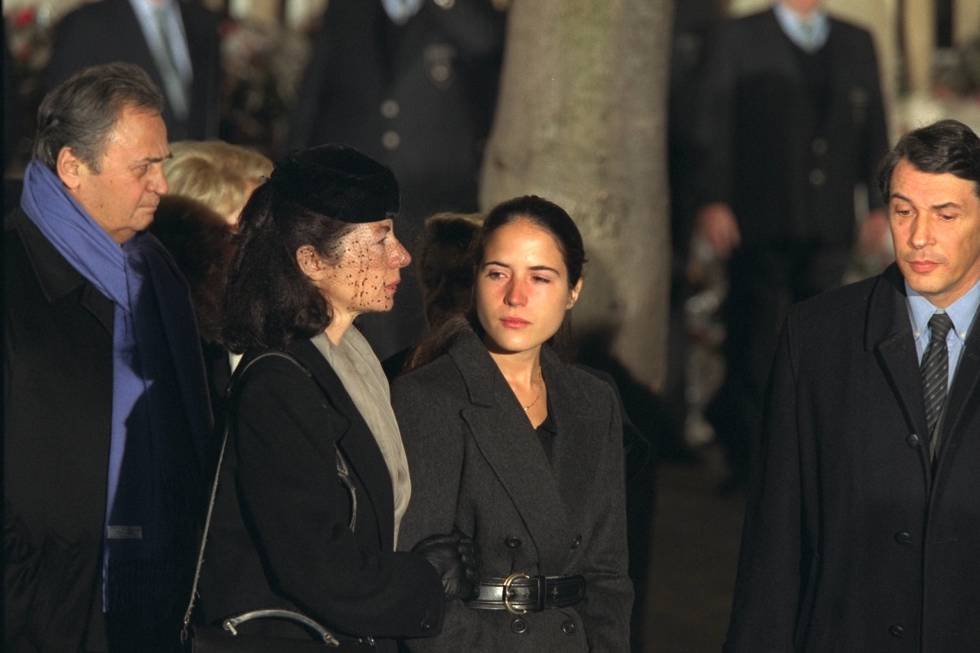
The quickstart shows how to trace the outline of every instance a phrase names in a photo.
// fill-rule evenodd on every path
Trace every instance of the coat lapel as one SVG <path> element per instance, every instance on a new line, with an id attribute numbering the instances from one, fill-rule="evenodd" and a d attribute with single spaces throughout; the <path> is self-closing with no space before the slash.
<path id="1" fill-rule="evenodd" d="M 336 373 L 312 343 L 305 339 L 294 342 L 288 349 L 309 371 L 334 409 L 349 420 L 347 426 L 337 440 L 337 445 L 350 463 L 351 472 L 357 477 L 365 491 L 380 533 L 382 549 L 391 550 L 394 540 L 393 525 L 393 492 L 385 461 L 369 428 Z M 316 442 L 320 454 L 329 465 L 330 474 L 335 470 L 336 455 L 330 441 L 323 439 Z M 347 437 L 355 431 L 359 431 L 362 437 Z"/>
<path id="2" fill-rule="evenodd" d="M 469 428 L 478 447 L 512 501 L 536 545 L 543 569 L 563 569 L 571 534 L 561 492 L 550 464 L 527 417 L 500 372 L 475 334 L 463 332 L 448 352 L 460 370 L 472 404 L 462 410 L 462 416 Z M 565 436 L 560 431 L 557 440 Z"/>
<path id="3" fill-rule="evenodd" d="M 866 325 L 866 347 L 875 350 L 879 362 L 904 414 L 911 431 L 920 435 L 923 444 L 928 441 L 923 397 L 913 335 L 906 302 L 904 280 L 894 263 L 879 278 L 871 294 Z M 928 446 L 921 446 L 920 450 L 928 470 Z"/>
<path id="4" fill-rule="evenodd" d="M 584 452 L 602 452 L 605 446 L 600 440 L 608 433 L 610 414 L 596 409 L 595 402 L 571 376 L 568 367 L 564 366 L 553 351 L 547 348 L 542 351 L 542 365 L 549 391 L 549 405 L 558 433 L 554 443 L 553 464 L 561 496 L 572 525 L 580 522 L 573 517 L 588 503 L 588 493 L 594 485 L 594 475 L 598 460 L 597 455 L 583 455 Z"/>
<path id="5" fill-rule="evenodd" d="M 214 422 L 209 401 L 210 397 L 199 335 L 187 285 L 167 251 L 151 234 L 140 234 L 143 257 L 153 287 L 158 313 L 161 318 L 163 331 L 169 345 L 181 398 L 201 467 L 204 473 L 211 449 L 212 429 Z"/>
<path id="6" fill-rule="evenodd" d="M 975 414 L 980 403 L 978 395 L 978 379 L 980 379 L 980 329 L 977 324 L 977 316 L 975 316 L 968 338 L 964 346 L 947 400 L 941 425 L 940 454 L 937 477 L 942 476 L 943 470 L 953 455 L 946 452 L 954 452 L 967 430 L 960 427 L 964 420 L 968 421 Z"/>

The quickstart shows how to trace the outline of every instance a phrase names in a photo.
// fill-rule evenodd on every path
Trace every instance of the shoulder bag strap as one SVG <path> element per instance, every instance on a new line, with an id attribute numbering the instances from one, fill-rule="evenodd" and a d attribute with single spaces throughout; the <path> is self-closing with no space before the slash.
<path id="1" fill-rule="evenodd" d="M 231 420 L 229 415 L 225 422 L 222 441 L 212 483 L 206 518 L 203 528 L 192 586 L 186 610 L 183 617 L 180 636 L 181 642 L 187 642 L 192 614 L 198 595 L 198 588 L 206 544 L 214 507 L 222 464 L 229 436 Z M 232 376 L 226 394 L 231 399 L 234 395 L 236 384 L 255 363 L 264 358 L 273 357 L 278 357 L 286 359 L 292 362 L 306 374 L 312 376 L 306 368 L 292 356 L 286 353 L 278 351 L 267 351 L 250 360 Z"/>

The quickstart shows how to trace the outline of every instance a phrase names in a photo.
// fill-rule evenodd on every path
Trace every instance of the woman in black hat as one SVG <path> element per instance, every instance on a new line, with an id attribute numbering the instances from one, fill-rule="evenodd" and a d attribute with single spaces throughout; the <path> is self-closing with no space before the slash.
<path id="1" fill-rule="evenodd" d="M 420 653 L 627 652 L 632 588 L 628 575 L 625 518 L 623 435 L 619 403 L 612 386 L 586 371 L 563 362 L 550 345 L 563 326 L 582 289 L 585 255 L 581 234 L 563 208 L 532 195 L 505 202 L 490 211 L 476 236 L 472 308 L 421 344 L 412 362 L 431 361 L 395 380 L 391 391 L 413 474 L 413 500 L 403 524 L 401 545 L 407 548 L 433 533 L 456 529 L 472 536 L 481 552 L 481 576 L 476 597 L 461 596 L 450 604 L 442 634 L 434 639 L 410 640 L 409 648 Z"/>
<path id="2" fill-rule="evenodd" d="M 466 577 L 474 574 L 466 542 L 456 534 L 431 538 L 410 553 L 395 553 L 401 519 L 410 500 L 411 484 L 404 449 L 389 401 L 389 389 L 378 360 L 352 322 L 360 313 L 391 310 L 402 269 L 411 259 L 395 235 L 393 219 L 398 209 L 398 186 L 391 171 L 351 148 L 327 145 L 302 151 L 279 163 L 268 182 L 255 191 L 242 213 L 238 245 L 225 292 L 225 343 L 244 356 L 231 386 L 230 437 L 220 469 L 218 490 L 203 569 L 201 602 L 208 624 L 257 610 L 276 609 L 302 614 L 328 629 L 342 643 L 395 651 L 394 638 L 433 635 L 441 628 L 445 598 L 466 590 Z M 289 620 L 261 619 L 240 627 L 243 633 L 303 638 L 308 636 Z"/>

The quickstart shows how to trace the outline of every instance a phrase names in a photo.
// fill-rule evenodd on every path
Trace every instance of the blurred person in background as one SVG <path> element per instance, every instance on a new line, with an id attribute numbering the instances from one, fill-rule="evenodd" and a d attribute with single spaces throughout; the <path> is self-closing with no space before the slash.
<path id="1" fill-rule="evenodd" d="M 759 432 L 764 390 L 781 323 L 791 303 L 839 285 L 852 254 L 857 229 L 855 190 L 862 185 L 867 191 L 871 211 L 861 226 L 860 243 L 865 248 L 883 247 L 887 226 L 874 182 L 874 169 L 888 147 L 877 60 L 870 33 L 827 14 L 819 0 L 781 0 L 765 11 L 723 23 L 709 45 L 696 136 L 701 158 L 697 176 L 698 200 L 694 229 L 728 265 L 726 379 L 705 412 L 727 454 L 731 473 L 722 490 L 743 488 L 748 473 L 750 444 Z"/>
<path id="2" fill-rule="evenodd" d="M 216 433 L 222 433 L 225 415 L 225 396 L 234 366 L 240 356 L 229 353 L 223 344 L 221 333 L 223 322 L 223 301 L 225 278 L 233 251 L 233 239 L 234 231 L 225 218 L 198 201 L 178 195 L 167 194 L 161 197 L 150 231 L 169 251 L 188 284 L 197 322 L 214 419 Z M 220 443 L 215 439 L 206 462 L 209 470 Z"/>
<path id="3" fill-rule="evenodd" d="M 506 201 L 490 211 L 477 236 L 472 307 L 464 314 L 451 319 L 420 345 L 419 367 L 396 379 L 391 392 L 413 475 L 413 500 L 405 517 L 402 547 L 409 548 L 426 536 L 455 529 L 473 536 L 479 548 L 484 575 L 472 600 L 460 596 L 449 604 L 442 635 L 432 639 L 406 641 L 412 651 L 532 652 L 549 651 L 628 651 L 632 586 L 629 578 L 625 511 L 623 439 L 620 403 L 613 386 L 562 360 L 549 344 L 566 325 L 566 316 L 580 295 L 585 254 L 579 230 L 563 208 L 532 195 Z"/>
<path id="4" fill-rule="evenodd" d="M 217 140 L 203 141 L 179 141 L 171 143 L 172 157 L 164 163 L 170 189 L 168 194 L 184 196 L 198 201 L 219 214 L 233 227 L 237 224 L 239 215 L 251 193 L 270 175 L 273 167 L 272 161 L 262 154 L 252 149 Z"/>
<path id="5" fill-rule="evenodd" d="M 64 16 L 55 27 L 50 60 L 45 75 L 45 87 L 52 88 L 74 72 L 87 66 L 118 61 L 136 64 L 145 70 L 164 93 L 166 101 L 163 117 L 171 140 L 214 138 L 218 136 L 221 69 L 218 28 L 219 17 L 192 0 L 100 0 L 93 3 L 86 3 Z"/>
<path id="6" fill-rule="evenodd" d="M 434 214 L 425 220 L 424 229 L 417 246 L 416 271 L 420 285 L 427 322 L 431 330 L 436 330 L 447 320 L 454 316 L 465 312 L 469 306 L 473 283 L 473 270 L 470 257 L 472 244 L 483 220 L 482 214 L 447 213 Z M 413 345 L 391 356 L 382 363 L 386 374 L 390 381 L 398 376 L 406 366 L 412 367 L 412 357 L 418 349 Z"/>
<path id="7" fill-rule="evenodd" d="M 4 246 L 4 544 L 5 592 L 4 650 L 12 652 L 110 651 L 175 652 L 185 592 L 190 583 L 197 528 L 204 503 L 204 471 L 211 441 L 211 417 L 197 330 L 186 284 L 168 252 L 147 230 L 167 186 L 162 164 L 169 154 L 162 95 L 143 70 L 127 63 L 85 68 L 48 93 L 38 111 L 34 156 L 26 171 L 20 208 L 6 218 Z"/>
<path id="8" fill-rule="evenodd" d="M 227 269 L 234 246 L 232 238 L 242 209 L 253 191 L 271 175 L 273 164 L 267 157 L 251 149 L 216 140 L 204 141 L 179 141 L 171 143 L 171 157 L 163 163 L 169 186 L 168 194 L 162 198 L 151 230 L 172 253 L 189 283 L 198 319 L 217 432 L 221 432 L 225 416 L 225 393 L 233 370 L 242 356 L 226 350 L 221 337 L 222 319 L 222 300 Z"/>
<path id="9" fill-rule="evenodd" d="M 477 210 L 477 184 L 483 149 L 495 108 L 506 16 L 501 3 L 488 0 L 332 0 L 328 3 L 290 122 L 289 147 L 307 147 L 326 142 L 344 142 L 359 149 L 393 170 L 402 188 L 401 237 L 412 253 L 426 216 L 445 211 L 469 212 Z M 426 326 L 421 297 L 413 270 L 407 270 L 393 312 L 362 317 L 357 323 L 382 360 L 417 343 Z"/>

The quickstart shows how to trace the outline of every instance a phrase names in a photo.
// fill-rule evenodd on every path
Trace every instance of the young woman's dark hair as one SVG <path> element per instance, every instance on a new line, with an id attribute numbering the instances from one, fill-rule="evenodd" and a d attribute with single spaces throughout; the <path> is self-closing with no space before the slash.
<path id="1" fill-rule="evenodd" d="M 293 339 L 311 337 L 326 328 L 331 318 L 330 307 L 319 291 L 300 269 L 296 259 L 296 250 L 305 245 L 312 245 L 320 256 L 331 262 L 336 261 L 338 243 L 354 226 L 312 211 L 281 196 L 273 180 L 261 186 L 253 193 L 242 212 L 224 298 L 224 344 L 232 351 L 240 353 L 253 348 L 282 348 Z"/>
<path id="2" fill-rule="evenodd" d="M 528 220 L 552 234 L 556 240 L 568 273 L 568 284 L 571 289 L 581 278 L 584 265 L 587 260 L 581 235 L 573 220 L 565 210 L 556 204 L 538 196 L 529 195 L 515 198 L 500 203 L 489 212 L 476 236 L 471 253 L 471 262 L 475 278 L 483 258 L 486 245 L 498 229 L 518 220 Z M 466 312 L 448 320 L 419 344 L 406 366 L 406 371 L 417 368 L 433 360 L 446 351 L 453 340 L 460 331 L 468 326 L 482 337 L 483 331 L 476 314 L 474 302 L 470 302 L 470 306 Z M 552 339 L 552 344 L 562 345 L 567 335 L 567 320 L 559 331 Z"/>

